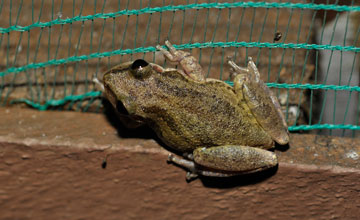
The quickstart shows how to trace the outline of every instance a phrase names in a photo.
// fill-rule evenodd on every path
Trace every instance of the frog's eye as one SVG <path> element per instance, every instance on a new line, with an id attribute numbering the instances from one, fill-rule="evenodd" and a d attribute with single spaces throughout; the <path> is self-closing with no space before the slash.
<path id="1" fill-rule="evenodd" d="M 150 73 L 149 63 L 142 59 L 136 59 L 131 66 L 131 71 L 135 77 L 140 78 L 142 78 L 150 74 L 147 73 Z"/>
<path id="2" fill-rule="evenodd" d="M 138 59 L 136 60 L 135 60 L 131 66 L 131 69 L 134 70 L 135 70 L 139 68 L 143 68 L 147 66 L 148 64 L 149 66 L 149 63 L 142 59 Z"/>

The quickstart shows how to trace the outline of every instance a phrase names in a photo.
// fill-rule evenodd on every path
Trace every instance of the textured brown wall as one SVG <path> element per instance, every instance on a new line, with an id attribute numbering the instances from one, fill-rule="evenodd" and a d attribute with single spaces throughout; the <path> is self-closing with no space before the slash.
<path id="1" fill-rule="evenodd" d="M 145 138 L 132 138 L 140 135 L 120 129 L 117 131 L 106 119 L 104 115 L 69 112 L 42 112 L 12 108 L 0 108 L 0 176 L 0 219 L 136 219 L 140 218 L 159 219 L 203 219 L 207 218 L 268 219 L 357 219 L 360 213 L 360 157 L 360 141 L 356 139 L 346 139 L 305 135 L 292 135 L 290 148 L 279 151 L 280 163 L 278 168 L 258 174 L 221 179 L 207 178 L 199 179 L 189 183 L 185 182 L 185 171 L 166 162 L 168 152 L 151 139 Z M 107 166 L 104 170 L 101 165 L 106 154 L 108 154 Z M 117 136 L 118 131 L 123 138 Z"/>

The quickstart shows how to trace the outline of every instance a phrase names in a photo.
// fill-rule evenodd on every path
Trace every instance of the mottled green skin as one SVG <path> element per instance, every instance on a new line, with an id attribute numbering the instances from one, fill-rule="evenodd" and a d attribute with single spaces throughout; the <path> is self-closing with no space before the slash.
<path id="1" fill-rule="evenodd" d="M 104 75 L 104 84 L 107 97 L 114 97 L 109 99 L 116 107 L 116 101 L 120 100 L 131 116 L 141 117 L 157 134 L 167 145 L 182 152 L 191 152 L 197 148 L 202 147 L 210 147 L 224 145 L 240 145 L 256 147 L 267 149 L 273 147 L 273 140 L 264 130 L 259 124 L 249 110 L 243 100 L 239 99 L 233 88 L 222 81 L 215 80 L 197 81 L 174 69 L 164 70 L 162 73 L 152 69 L 152 64 L 148 66 L 150 73 L 145 77 L 135 77 L 130 70 L 132 62 L 128 62 L 113 68 Z"/>

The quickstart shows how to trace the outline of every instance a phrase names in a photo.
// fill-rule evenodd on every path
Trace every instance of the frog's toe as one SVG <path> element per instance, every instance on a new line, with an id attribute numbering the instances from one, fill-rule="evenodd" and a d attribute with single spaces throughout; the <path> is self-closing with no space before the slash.
<path id="1" fill-rule="evenodd" d="M 174 159 L 174 155 L 170 153 L 168 156 L 167 161 L 169 163 L 173 162 Z"/>
<path id="2" fill-rule="evenodd" d="M 236 64 L 232 59 L 229 59 L 227 62 L 230 67 L 232 72 L 235 74 L 248 74 L 249 70 L 246 68 L 241 67 Z"/>
<path id="3" fill-rule="evenodd" d="M 156 45 L 155 49 L 156 47 L 156 49 L 161 51 L 164 50 L 160 45 Z"/>
<path id="4" fill-rule="evenodd" d="M 233 59 L 233 57 L 232 56 L 228 56 L 226 57 L 227 61 L 232 61 Z"/>
<path id="5" fill-rule="evenodd" d="M 172 154 L 169 154 L 168 157 L 167 161 L 170 163 L 173 163 L 185 168 L 189 170 L 194 173 L 195 173 L 195 169 L 196 170 L 194 162 L 192 161 L 181 158 L 178 157 Z"/>
<path id="6" fill-rule="evenodd" d="M 186 175 L 186 179 L 188 182 L 193 180 L 197 178 L 198 178 L 198 174 L 190 172 L 187 172 Z"/>
<path id="7" fill-rule="evenodd" d="M 285 145 L 289 143 L 290 139 L 289 135 L 287 131 L 284 131 L 282 135 L 277 137 L 275 141 L 279 144 L 281 145 Z"/>
<path id="8" fill-rule="evenodd" d="M 166 46 L 170 48 L 173 47 L 171 43 L 169 42 L 171 41 L 166 40 L 165 43 Z"/>

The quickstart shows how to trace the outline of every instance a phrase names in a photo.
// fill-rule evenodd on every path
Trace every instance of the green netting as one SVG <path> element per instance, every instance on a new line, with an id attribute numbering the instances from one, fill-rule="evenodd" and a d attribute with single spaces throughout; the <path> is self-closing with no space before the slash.
<path id="1" fill-rule="evenodd" d="M 190 51 L 199 61 L 204 68 L 208 77 L 221 79 L 231 84 L 226 61 L 227 56 L 232 56 L 239 65 L 245 65 L 249 56 L 254 58 L 263 78 L 278 96 L 291 131 L 317 131 L 325 133 L 357 136 L 356 130 L 360 130 L 359 121 L 359 62 L 360 8 L 355 0 L 347 1 L 345 5 L 340 5 L 337 0 L 329 1 L 325 4 L 317 4 L 315 0 L 239 1 L 158 1 L 122 1 L 111 0 L 77 1 L 73 0 L 49 1 L 7 1 L 1 0 L 0 5 L 1 25 L 0 29 L 1 63 L 0 76 L 1 80 L 0 93 L 0 104 L 7 105 L 31 106 L 40 110 L 49 109 L 102 112 L 101 92 L 96 91 L 91 79 L 94 73 L 100 78 L 103 71 L 119 63 L 140 58 L 166 66 L 169 66 L 156 51 L 155 46 L 169 39 L 177 48 Z M 278 33 L 283 36 L 279 39 L 273 38 Z"/>

